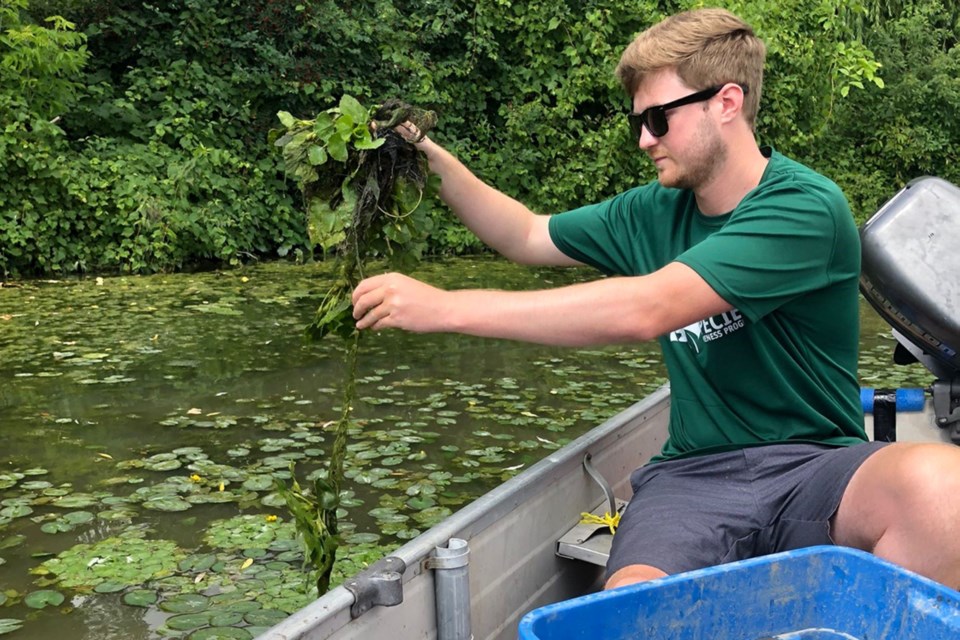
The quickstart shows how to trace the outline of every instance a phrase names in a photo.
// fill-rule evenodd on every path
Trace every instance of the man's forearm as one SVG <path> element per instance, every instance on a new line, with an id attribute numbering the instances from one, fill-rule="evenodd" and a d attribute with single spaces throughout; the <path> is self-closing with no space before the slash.
<path id="1" fill-rule="evenodd" d="M 549 290 L 513 292 L 474 290 L 449 291 L 450 296 L 445 330 L 464 334 L 564 346 L 581 346 L 628 343 L 656 338 L 656 327 L 650 321 L 656 317 L 657 301 L 630 296 L 637 280 L 630 278 L 614 278 Z"/>
<path id="2" fill-rule="evenodd" d="M 651 275 L 612 278 L 547 290 L 514 292 L 482 290 L 445 291 L 401 274 L 391 273 L 370 277 L 361 282 L 352 294 L 353 313 L 358 329 L 378 330 L 397 328 L 419 333 L 448 332 L 566 346 L 625 343 L 652 339 L 693 322 L 730 310 L 732 306 L 720 297 L 695 271 L 680 263 L 672 263 Z"/>

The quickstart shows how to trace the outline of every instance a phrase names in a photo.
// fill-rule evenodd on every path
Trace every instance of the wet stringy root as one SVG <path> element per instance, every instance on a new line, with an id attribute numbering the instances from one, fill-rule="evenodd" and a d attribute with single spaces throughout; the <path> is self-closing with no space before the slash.
<path id="1" fill-rule="evenodd" d="M 316 182 L 305 186 L 304 195 L 308 202 L 313 198 L 325 198 L 329 209 L 336 210 L 346 204 L 345 182 L 354 202 L 344 237 L 334 248 L 338 263 L 336 281 L 324 297 L 307 332 L 312 339 L 319 339 L 331 333 L 347 339 L 354 331 L 349 294 L 363 276 L 365 263 L 371 259 L 404 252 L 404 248 L 387 233 L 389 225 L 404 222 L 424 200 L 428 173 L 426 160 L 413 143 L 396 131 L 396 127 L 407 122 L 416 126 L 422 138 L 436 125 L 437 118 L 434 112 L 418 108 L 398 100 L 389 100 L 372 112 L 370 127 L 376 140 L 383 140 L 376 149 L 350 149 L 346 167 L 347 181 L 339 168 L 330 167 L 331 171 Z"/>

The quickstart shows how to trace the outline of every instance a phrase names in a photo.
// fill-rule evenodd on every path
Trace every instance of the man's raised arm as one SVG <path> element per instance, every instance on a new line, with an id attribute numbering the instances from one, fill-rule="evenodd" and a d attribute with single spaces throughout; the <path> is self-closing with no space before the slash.
<path id="1" fill-rule="evenodd" d="M 427 156 L 431 171 L 439 175 L 442 181 L 440 197 L 448 205 L 471 232 L 487 245 L 512 261 L 523 264 L 558 266 L 570 266 L 580 264 L 561 252 L 554 244 L 549 235 L 548 228 L 549 216 L 535 214 L 523 204 L 488 185 L 475 176 L 467 167 L 446 150 L 425 136 L 416 146 Z"/>

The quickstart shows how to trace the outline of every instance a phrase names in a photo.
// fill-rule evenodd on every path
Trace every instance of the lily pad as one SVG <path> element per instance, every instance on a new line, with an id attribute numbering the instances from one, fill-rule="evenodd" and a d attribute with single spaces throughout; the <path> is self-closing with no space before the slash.
<path id="1" fill-rule="evenodd" d="M 123 595 L 123 602 L 131 606 L 148 607 L 154 604 L 158 601 L 159 597 L 157 592 L 149 589 L 137 589 Z"/>
<path id="2" fill-rule="evenodd" d="M 80 544 L 64 551 L 31 570 L 34 574 L 45 576 L 54 575 L 62 587 L 74 589 L 91 589 L 104 582 L 126 585 L 140 585 L 157 576 L 173 574 L 184 554 L 174 543 L 164 540 L 145 539 L 142 532 L 130 531 L 115 537 L 106 538 L 92 545 Z"/>
<path id="3" fill-rule="evenodd" d="M 261 610 L 250 612 L 244 615 L 244 619 L 248 624 L 260 626 L 272 626 L 282 621 L 287 618 L 286 612 L 270 609 Z"/>
<path id="4" fill-rule="evenodd" d="M 243 623 L 243 615 L 239 612 L 224 611 L 222 612 L 211 612 L 210 619 L 210 625 L 213 627 L 227 627 L 238 624 Z"/>
<path id="5" fill-rule="evenodd" d="M 144 467 L 146 469 L 156 471 L 170 471 L 178 469 L 182 466 L 181 461 L 175 459 L 171 460 L 165 460 L 152 462 L 150 461 L 145 462 Z"/>
<path id="6" fill-rule="evenodd" d="M 19 629 L 24 625 L 22 620 L 10 618 L 2 618 L 0 621 L 0 635 L 10 633 Z"/>
<path id="7" fill-rule="evenodd" d="M 173 616 L 167 619 L 164 623 L 170 629 L 182 631 L 188 631 L 205 627 L 209 625 L 211 616 L 209 612 L 203 612 L 199 613 L 187 613 Z"/>
<path id="8" fill-rule="evenodd" d="M 93 513 L 85 511 L 76 511 L 65 514 L 62 519 L 72 524 L 81 524 L 91 522 L 94 518 Z"/>
<path id="9" fill-rule="evenodd" d="M 166 599 L 159 604 L 159 608 L 165 611 L 173 613 L 198 613 L 207 609 L 209 605 L 209 598 L 200 594 L 181 594 L 170 598 Z"/>
<path id="10" fill-rule="evenodd" d="M 98 499 L 92 495 L 84 493 L 75 493 L 70 495 L 62 497 L 51 503 L 54 506 L 67 509 L 81 509 L 93 506 L 98 503 Z"/>
<path id="11" fill-rule="evenodd" d="M 137 515 L 137 511 L 131 508 L 123 508 L 121 509 L 114 509 L 102 511 L 97 514 L 98 518 L 106 521 L 121 520 L 131 520 Z"/>
<path id="12" fill-rule="evenodd" d="M 168 496 L 164 497 L 152 498 L 143 502 L 143 507 L 151 510 L 167 512 L 178 512 L 187 510 L 191 508 L 191 504 L 188 502 L 175 496 Z"/>
<path id="13" fill-rule="evenodd" d="M 0 509 L 0 516 L 11 518 L 23 517 L 33 513 L 33 509 L 25 505 L 16 505 L 18 506 L 7 507 L 3 509 Z"/>
<path id="14" fill-rule="evenodd" d="M 9 536 L 1 540 L 0 541 L 0 549 L 6 549 L 10 548 L 15 547 L 21 544 L 26 540 L 26 536 L 21 534 Z"/>
<path id="15" fill-rule="evenodd" d="M 37 491 L 51 488 L 53 486 L 52 483 L 45 481 L 38 480 L 36 481 L 30 481 L 22 483 L 21 488 L 31 491 Z"/>
<path id="16" fill-rule="evenodd" d="M 273 488 L 274 484 L 274 477 L 271 475 L 256 475 L 250 477 L 242 483 L 242 488 L 252 491 L 265 491 Z"/>
<path id="17" fill-rule="evenodd" d="M 201 572 L 206 571 L 215 565 L 218 560 L 216 554 L 208 554 L 189 556 L 180 563 L 179 567 L 181 571 L 190 571 Z"/>
<path id="18" fill-rule="evenodd" d="M 31 608 L 40 609 L 50 606 L 58 606 L 64 602 L 65 598 L 63 594 L 57 591 L 51 590 L 39 590 L 28 594 L 24 599 L 24 603 Z"/>
<path id="19" fill-rule="evenodd" d="M 44 523 L 40 528 L 42 532 L 49 534 L 54 534 L 67 532 L 74 529 L 74 525 L 63 521 L 57 520 L 58 521 Z"/>
<path id="20" fill-rule="evenodd" d="M 229 603 L 222 607 L 221 608 L 229 612 L 233 612 L 241 614 L 249 613 L 250 612 L 260 610 L 262 607 L 261 603 L 255 601 L 243 600 L 233 602 Z"/>
<path id="21" fill-rule="evenodd" d="M 252 633 L 245 628 L 231 627 L 210 627 L 196 631 L 189 636 L 187 640 L 247 640 L 253 637 Z"/>
<path id="22" fill-rule="evenodd" d="M 377 543 L 380 539 L 380 535 L 375 533 L 355 533 L 345 537 L 345 542 L 352 545 Z"/>

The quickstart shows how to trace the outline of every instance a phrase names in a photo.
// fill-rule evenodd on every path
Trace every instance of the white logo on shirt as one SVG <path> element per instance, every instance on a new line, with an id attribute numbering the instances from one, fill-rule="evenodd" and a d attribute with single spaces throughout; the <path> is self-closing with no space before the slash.
<path id="1" fill-rule="evenodd" d="M 695 352 L 699 353 L 703 344 L 725 337 L 743 328 L 745 324 L 742 314 L 736 308 L 727 312 L 699 321 L 678 330 L 670 332 L 670 341 L 688 343 Z"/>

